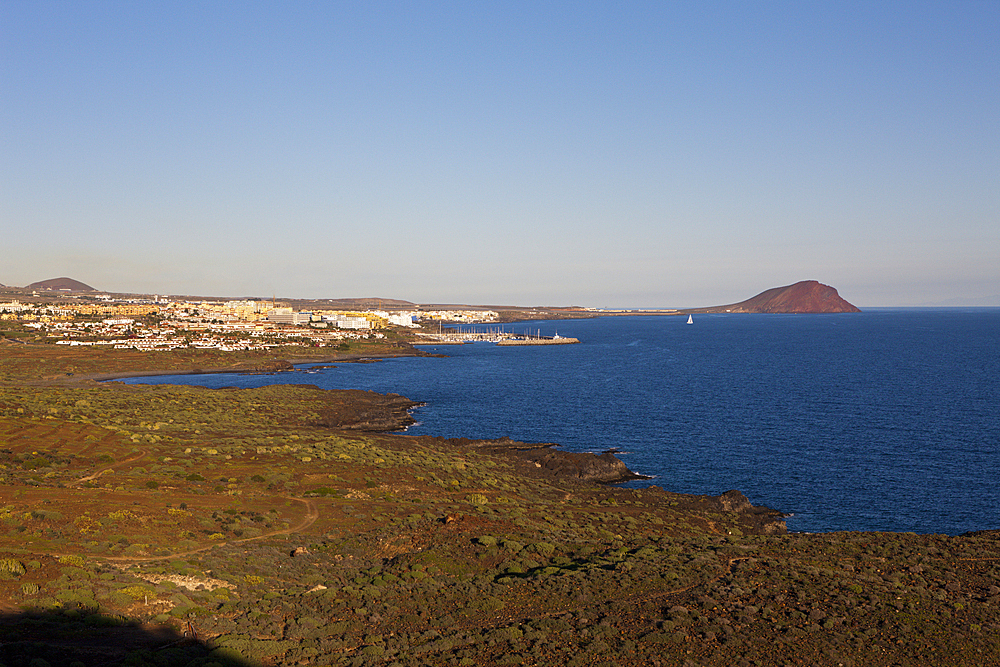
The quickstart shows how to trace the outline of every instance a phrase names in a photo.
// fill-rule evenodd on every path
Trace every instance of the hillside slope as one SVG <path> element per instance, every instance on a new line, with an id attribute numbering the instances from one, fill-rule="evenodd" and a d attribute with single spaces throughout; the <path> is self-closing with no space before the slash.
<path id="1" fill-rule="evenodd" d="M 28 285 L 26 289 L 41 291 L 96 291 L 95 288 L 73 279 L 65 277 L 51 279 L 37 282 Z"/>
<path id="2" fill-rule="evenodd" d="M 734 304 L 698 309 L 691 312 L 717 313 L 722 312 L 745 313 L 833 313 L 862 312 L 858 308 L 840 297 L 837 289 L 814 280 L 809 280 L 782 287 L 772 288 L 744 301 Z"/>

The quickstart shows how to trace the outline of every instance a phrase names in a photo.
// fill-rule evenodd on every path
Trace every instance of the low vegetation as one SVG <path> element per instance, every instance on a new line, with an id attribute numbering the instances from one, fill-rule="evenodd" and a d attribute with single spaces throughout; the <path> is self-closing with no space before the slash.
<path id="1" fill-rule="evenodd" d="M 843 665 L 992 664 L 1000 653 L 1000 544 L 995 533 L 960 536 L 873 533 L 765 534 L 760 523 L 708 499 L 649 489 L 621 489 L 573 482 L 476 443 L 381 433 L 387 425 L 405 421 L 406 399 L 288 385 L 246 390 L 100 384 L 72 379 L 103 364 L 115 370 L 141 370 L 132 352 L 102 352 L 100 362 L 77 356 L 53 358 L 51 349 L 9 343 L 0 352 L 0 515 L 0 661 L 7 665 L 749 665 L 816 664 Z M 206 368 L 258 363 L 241 358 L 208 359 Z M 177 355 L 168 362 L 178 371 L 203 362 Z"/>

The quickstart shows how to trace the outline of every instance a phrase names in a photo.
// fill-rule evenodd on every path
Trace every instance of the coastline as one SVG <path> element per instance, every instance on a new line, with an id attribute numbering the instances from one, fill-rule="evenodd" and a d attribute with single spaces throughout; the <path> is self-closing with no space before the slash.
<path id="1" fill-rule="evenodd" d="M 130 378 L 222 374 L 273 373 L 294 370 L 296 366 L 308 364 L 325 364 L 354 363 L 401 357 L 436 357 L 443 356 L 424 352 L 420 350 L 387 354 L 348 354 L 339 356 L 293 357 L 278 359 L 261 364 L 166 370 L 142 370 L 99 373 L 74 374 L 70 376 L 30 381 L 24 383 L 39 386 L 82 386 L 89 382 L 105 382 Z"/>
<path id="2" fill-rule="evenodd" d="M 611 486 L 630 481 L 654 478 L 633 471 L 612 452 L 571 452 L 559 449 L 558 443 L 524 443 L 505 438 L 487 441 L 475 441 L 465 438 L 449 439 L 465 448 L 483 450 L 519 462 L 522 474 L 540 472 L 549 477 L 563 481 Z M 292 371 L 298 366 L 312 364 L 361 363 L 399 357 L 442 357 L 413 348 L 406 352 L 383 354 L 361 354 L 329 355 L 278 359 L 262 364 L 169 370 L 124 371 L 108 373 L 95 373 L 33 383 L 42 386 L 83 387 L 87 385 L 131 378 L 219 374 L 276 373 Z M 374 422 L 369 421 L 354 423 L 324 423 L 325 426 L 377 433 L 402 433 L 415 422 L 409 412 L 420 403 L 401 396 L 389 394 L 373 394 L 392 407 L 393 413 Z M 751 506 L 747 500 L 746 505 L 761 517 L 771 517 L 760 525 L 774 523 L 765 531 L 771 534 L 784 532 L 784 513 L 764 506 Z M 316 387 L 320 392 L 372 394 L 363 390 L 329 390 Z M 692 497 L 707 499 L 711 503 L 718 497 L 704 495 Z M 401 400 L 405 405 L 405 414 L 397 413 Z M 425 438 L 430 436 L 404 436 L 414 438 Z"/>

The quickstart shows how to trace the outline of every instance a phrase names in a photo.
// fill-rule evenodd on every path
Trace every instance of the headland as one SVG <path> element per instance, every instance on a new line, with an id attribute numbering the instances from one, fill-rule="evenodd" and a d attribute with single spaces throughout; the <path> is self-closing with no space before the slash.
<path id="1" fill-rule="evenodd" d="M 839 296 L 837 289 L 814 280 L 807 280 L 786 286 L 769 289 L 751 298 L 738 303 L 704 308 L 686 309 L 682 313 L 786 313 L 809 314 L 854 313 L 862 311 Z"/>

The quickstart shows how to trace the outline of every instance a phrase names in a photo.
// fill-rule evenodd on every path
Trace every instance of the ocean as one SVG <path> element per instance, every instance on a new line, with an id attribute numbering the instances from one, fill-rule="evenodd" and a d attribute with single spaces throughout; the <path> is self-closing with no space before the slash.
<path id="1" fill-rule="evenodd" d="M 401 394 L 425 405 L 415 410 L 411 434 L 479 438 L 510 437 L 519 441 L 555 443 L 570 451 L 620 450 L 619 457 L 634 471 L 654 478 L 626 486 L 658 485 L 669 491 L 711 495 L 738 488 L 753 502 L 786 512 L 789 531 L 905 531 L 953 534 L 1000 527 L 1000 308 L 953 309 L 873 309 L 857 314 L 805 315 L 696 315 L 692 326 L 682 317 L 613 317 L 507 325 L 509 330 L 540 329 L 542 334 L 577 337 L 580 345 L 501 348 L 489 343 L 424 348 L 446 358 L 404 358 L 264 375 L 207 375 L 136 378 L 127 382 L 249 387 L 277 383 L 312 383 L 324 388 L 354 388 Z"/>

